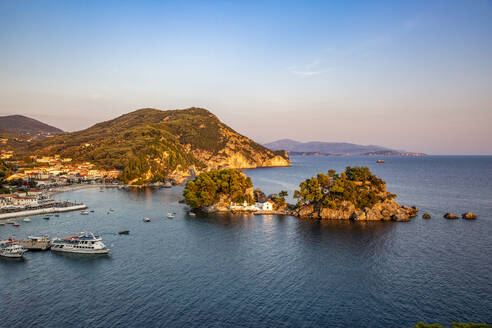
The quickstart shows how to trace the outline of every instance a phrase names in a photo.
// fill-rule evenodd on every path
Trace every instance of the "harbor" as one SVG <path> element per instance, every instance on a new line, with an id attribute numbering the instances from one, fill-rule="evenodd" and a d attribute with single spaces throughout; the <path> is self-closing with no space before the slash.
<path id="1" fill-rule="evenodd" d="M 10 219 L 11 218 L 22 217 L 45 214 L 58 213 L 82 210 L 88 208 L 85 204 L 76 202 L 56 200 L 52 198 L 52 195 L 48 193 L 40 191 L 28 191 L 24 192 L 19 192 L 12 194 L 5 194 L 0 197 L 0 220 Z"/>
<path id="2" fill-rule="evenodd" d="M 30 216 L 34 215 L 47 214 L 75 211 L 86 209 L 88 207 L 84 204 L 80 204 L 72 203 L 66 202 L 68 203 L 60 203 L 55 206 L 51 206 L 43 208 L 33 209 L 25 209 L 17 211 L 7 212 L 0 212 L 0 220 L 3 220 L 12 218 Z"/>

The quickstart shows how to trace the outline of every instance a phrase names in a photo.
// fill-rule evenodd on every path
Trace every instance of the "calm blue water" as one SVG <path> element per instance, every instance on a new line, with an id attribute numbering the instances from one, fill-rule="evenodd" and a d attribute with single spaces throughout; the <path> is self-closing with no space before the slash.
<path id="1" fill-rule="evenodd" d="M 385 164 L 375 164 L 375 158 L 337 157 L 293 157 L 294 167 L 247 170 L 256 185 L 270 193 L 285 189 L 291 192 L 303 179 L 332 168 L 340 170 L 349 165 L 367 165 L 388 183 L 388 189 L 398 194 L 400 203 L 417 206 L 433 215 L 431 220 L 414 219 L 409 223 L 381 222 L 360 223 L 342 222 L 310 222 L 282 216 L 253 216 L 203 215 L 189 218 L 179 202 L 182 187 L 152 191 L 130 192 L 108 188 L 103 194 L 94 188 L 58 195 L 60 199 L 83 201 L 96 211 L 86 217 L 77 212 L 62 214 L 47 221 L 38 216 L 16 228 L 9 225 L 0 227 L 0 240 L 14 234 L 21 239 L 32 233 L 62 236 L 85 230 L 101 233 L 106 244 L 112 248 L 112 255 L 99 257 L 52 254 L 48 252 L 27 253 L 23 262 L 0 260 L 0 327 L 19 327 L 38 326 L 147 327 L 410 327 L 420 320 L 448 325 L 453 321 L 469 321 L 492 322 L 492 157 L 455 157 L 387 158 Z M 459 214 L 470 209 L 480 216 L 476 221 L 455 220 L 449 221 L 442 218 L 443 212 L 452 211 Z M 130 229 L 130 236 L 119 236 L 116 231 Z M 173 221 L 164 217 L 170 211 L 178 213 Z M 109 215 L 105 211 L 111 207 L 117 210 Z M 153 220 L 143 224 L 142 219 L 148 216 Z"/>

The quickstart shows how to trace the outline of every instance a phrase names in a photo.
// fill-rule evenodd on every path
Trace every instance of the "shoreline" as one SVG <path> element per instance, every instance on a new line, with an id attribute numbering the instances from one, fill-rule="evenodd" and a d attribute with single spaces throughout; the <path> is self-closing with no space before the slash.
<path id="1" fill-rule="evenodd" d="M 48 194 L 52 196 L 55 195 L 67 192 L 69 192 L 86 189 L 97 188 L 111 188 L 123 186 L 124 185 L 113 185 L 93 184 L 95 185 L 89 184 L 84 184 L 82 185 L 73 185 L 58 187 L 50 188 L 52 189 L 48 191 Z"/>

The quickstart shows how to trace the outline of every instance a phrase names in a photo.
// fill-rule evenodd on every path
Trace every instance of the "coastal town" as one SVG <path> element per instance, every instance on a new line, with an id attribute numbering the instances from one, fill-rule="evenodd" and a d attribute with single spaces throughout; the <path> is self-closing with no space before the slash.
<path id="1" fill-rule="evenodd" d="M 66 201 L 62 202 L 54 200 L 51 196 L 55 193 L 73 186 L 100 185 L 113 185 L 118 183 L 119 170 L 103 170 L 95 168 L 94 164 L 87 162 L 80 163 L 57 155 L 40 157 L 31 156 L 26 160 L 14 160 L 13 151 L 2 151 L 2 160 L 6 168 L 2 171 L 3 177 L 1 182 L 0 207 L 0 219 L 39 214 L 71 211 L 85 209 L 85 205 Z"/>

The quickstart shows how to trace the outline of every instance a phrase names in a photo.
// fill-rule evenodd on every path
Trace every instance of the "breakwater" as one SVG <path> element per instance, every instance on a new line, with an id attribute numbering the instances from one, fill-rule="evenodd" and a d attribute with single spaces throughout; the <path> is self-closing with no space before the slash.
<path id="1" fill-rule="evenodd" d="M 80 210 L 87 208 L 86 204 L 76 204 L 71 206 L 57 207 L 50 207 L 32 210 L 26 210 L 0 214 L 0 220 L 4 219 L 8 219 L 10 218 L 27 216 L 43 214 L 57 213 L 62 212 L 66 212 Z"/>

